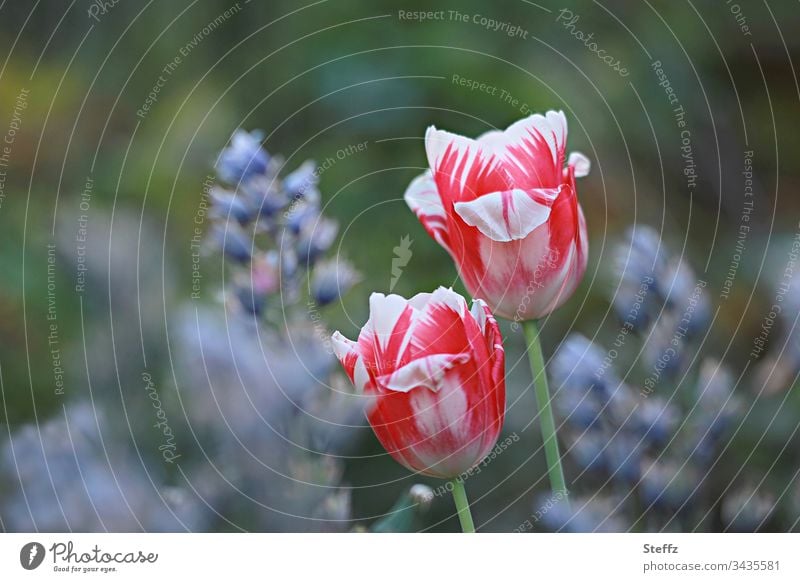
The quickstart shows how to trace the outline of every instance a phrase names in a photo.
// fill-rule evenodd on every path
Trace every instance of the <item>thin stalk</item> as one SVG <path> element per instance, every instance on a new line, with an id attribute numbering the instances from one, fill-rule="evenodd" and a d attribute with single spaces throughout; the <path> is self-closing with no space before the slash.
<path id="1" fill-rule="evenodd" d="M 454 487 L 452 491 L 461 527 L 464 533 L 475 533 L 475 529 L 464 485 L 460 479 L 456 478 L 451 481 Z"/>
<path id="2" fill-rule="evenodd" d="M 562 502 L 569 506 L 568 492 L 564 476 L 559 449 L 547 378 L 538 327 L 535 321 L 531 320 L 523 323 L 527 344 L 527 350 L 534 382 L 535 394 L 539 411 L 540 425 L 544 445 L 549 477 L 551 488 L 554 494 L 562 497 Z"/>

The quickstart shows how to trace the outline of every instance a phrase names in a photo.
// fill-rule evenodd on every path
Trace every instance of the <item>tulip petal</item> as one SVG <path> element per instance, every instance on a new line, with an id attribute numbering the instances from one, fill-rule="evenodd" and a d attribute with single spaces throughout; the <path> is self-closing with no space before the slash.
<path id="1" fill-rule="evenodd" d="M 408 206 L 415 214 L 431 237 L 448 250 L 447 216 L 430 169 L 413 179 L 403 196 Z"/>
<path id="2" fill-rule="evenodd" d="M 421 292 L 408 299 L 408 305 L 412 307 L 415 311 L 419 311 L 424 310 L 425 307 L 429 302 L 433 294 L 434 293 L 428 292 Z"/>
<path id="3" fill-rule="evenodd" d="M 339 360 L 344 363 L 350 356 L 358 356 L 358 344 L 346 337 L 338 331 L 335 331 L 331 337 L 331 341 L 334 353 Z"/>
<path id="4" fill-rule="evenodd" d="M 550 215 L 550 204 L 558 195 L 559 189 L 535 189 L 527 191 L 519 189 L 489 193 L 469 202 L 460 202 L 455 204 L 455 212 L 469 225 L 477 228 L 483 234 L 495 242 L 506 242 L 522 239 L 539 226 L 547 222 Z"/>
<path id="5" fill-rule="evenodd" d="M 380 385 L 389 390 L 406 393 L 417 387 L 424 387 L 434 392 L 438 391 L 444 378 L 446 371 L 459 364 L 463 364 L 469 361 L 470 355 L 466 353 L 459 354 L 436 354 L 416 359 L 394 371 L 393 373 L 384 375 L 377 378 Z"/>
<path id="6" fill-rule="evenodd" d="M 425 140 L 425 146 L 430 168 L 436 171 L 444 159 L 454 156 L 453 167 L 470 168 L 481 158 L 481 152 L 475 140 L 430 126 L 426 131 Z M 468 174 L 464 171 L 458 178 L 463 189 Z"/>
<path id="7" fill-rule="evenodd" d="M 478 325 L 481 333 L 485 333 L 487 320 L 486 303 L 480 299 L 474 299 L 470 313 Z"/>
<path id="8" fill-rule="evenodd" d="M 504 131 L 490 131 L 479 137 L 477 141 L 498 158 L 509 175 L 513 184 L 521 188 L 554 187 L 561 182 L 561 171 L 564 161 L 564 153 L 567 131 L 567 123 L 563 112 L 548 111 L 545 115 L 535 114 L 514 123 Z"/>
<path id="9" fill-rule="evenodd" d="M 478 325 L 490 357 L 490 361 L 493 362 L 491 370 L 491 377 L 493 382 L 498 383 L 504 382 L 504 349 L 502 343 L 502 336 L 497 322 L 487 304 L 482 299 L 474 299 L 471 314 Z"/>
<path id="10" fill-rule="evenodd" d="M 421 436 L 428 440 L 427 445 L 416 447 L 416 453 L 427 467 L 428 471 L 444 468 L 449 465 L 457 465 L 462 455 L 475 457 L 474 452 L 470 451 L 472 426 L 468 394 L 459 378 L 454 375 L 442 382 L 441 391 L 438 396 L 428 391 L 417 391 L 410 394 L 410 402 L 415 422 Z M 458 443 L 457 447 L 442 445 L 448 441 Z"/>
<path id="11" fill-rule="evenodd" d="M 432 307 L 439 304 L 445 305 L 457 313 L 460 317 L 464 316 L 467 310 L 467 303 L 463 296 L 457 293 L 450 287 L 440 286 L 432 293 L 425 307 L 426 311 L 430 312 Z"/>
<path id="12" fill-rule="evenodd" d="M 457 293 L 450 287 L 439 286 L 434 292 L 421 292 L 408 299 L 408 305 L 416 312 L 412 320 L 413 321 L 430 312 L 432 307 L 440 304 L 448 307 L 461 316 L 465 315 L 467 306 L 466 301 L 461 295 Z"/>
<path id="13" fill-rule="evenodd" d="M 578 152 L 571 152 L 569 156 L 567 165 L 573 167 L 575 171 L 575 177 L 579 178 L 587 176 L 590 172 L 591 164 L 590 160 L 585 156 Z"/>
<path id="14" fill-rule="evenodd" d="M 409 328 L 410 335 L 409 339 L 410 357 L 428 356 L 437 353 L 459 353 L 465 350 L 467 344 L 463 321 L 468 309 L 465 299 L 450 288 L 439 287 L 430 296 L 427 302 L 415 316 L 412 324 Z"/>
<path id="15" fill-rule="evenodd" d="M 449 204 L 460 201 L 474 199 L 482 193 L 509 189 L 510 185 L 507 173 L 503 168 L 498 157 L 476 140 L 438 129 L 432 126 L 427 129 L 425 137 L 425 146 L 428 159 L 443 206 L 447 209 Z"/>
<path id="16" fill-rule="evenodd" d="M 340 361 L 348 376 L 359 394 L 364 392 L 370 380 L 363 358 L 358 349 L 358 343 L 348 339 L 337 330 L 331 337 L 331 341 L 334 352 L 336 356 Z"/>
<path id="17" fill-rule="evenodd" d="M 407 308 L 408 302 L 405 298 L 395 294 L 385 295 L 381 293 L 372 293 L 369 300 L 370 308 L 370 319 L 366 327 L 372 332 L 377 343 L 382 349 L 386 349 L 399 320 Z"/>

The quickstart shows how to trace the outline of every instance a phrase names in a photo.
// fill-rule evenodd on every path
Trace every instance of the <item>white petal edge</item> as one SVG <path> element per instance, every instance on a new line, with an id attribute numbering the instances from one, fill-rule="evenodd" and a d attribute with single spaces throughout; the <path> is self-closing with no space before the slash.
<path id="1" fill-rule="evenodd" d="M 368 323 L 368 330 L 374 334 L 376 340 L 381 347 L 385 349 L 399 319 L 405 310 L 408 304 L 407 300 L 401 296 L 396 294 L 385 295 L 381 293 L 372 293 L 369 300 L 370 310 L 370 319 Z"/>
<path id="2" fill-rule="evenodd" d="M 425 135 L 425 147 L 430 169 L 435 171 L 446 150 L 452 145 L 462 155 L 469 155 L 470 153 L 474 156 L 478 149 L 478 145 L 476 141 L 470 138 L 444 130 L 440 130 L 432 125 L 427 128 Z M 471 166 L 468 162 L 467 167 Z"/>
<path id="3" fill-rule="evenodd" d="M 426 292 L 418 293 L 408 300 L 408 304 L 416 311 L 424 312 L 430 303 L 444 303 L 463 316 L 466 310 L 466 301 L 463 296 L 456 292 L 450 287 L 440 286 L 432 292 Z"/>
<path id="4" fill-rule="evenodd" d="M 590 173 L 591 165 L 590 160 L 584 155 L 578 152 L 571 152 L 568 161 L 568 166 L 573 166 L 575 170 L 575 178 L 581 178 L 586 176 Z"/>
<path id="5" fill-rule="evenodd" d="M 485 333 L 487 319 L 487 315 L 485 309 L 487 305 L 482 299 L 474 299 L 470 312 L 473 318 L 478 325 L 482 333 Z"/>
<path id="6" fill-rule="evenodd" d="M 436 393 L 440 388 L 446 372 L 456 365 L 463 364 L 469 361 L 470 355 L 466 353 L 458 354 L 435 354 L 414 360 L 391 373 L 378 378 L 379 383 L 388 390 L 405 393 L 417 387 L 424 387 Z"/>
<path id="7" fill-rule="evenodd" d="M 415 329 L 419 322 L 425 319 L 434 305 L 445 305 L 457 313 L 462 319 L 467 311 L 467 303 L 465 299 L 451 288 L 441 286 L 431 293 L 419 293 L 408 300 L 408 304 L 413 308 L 414 312 L 409 327 L 398 352 L 398 363 L 414 338 Z"/>
<path id="8" fill-rule="evenodd" d="M 565 147 L 567 135 L 567 120 L 563 112 L 550 110 L 543 115 L 538 113 L 529 116 L 513 123 L 503 131 L 497 130 L 490 130 L 478 137 L 477 142 L 486 149 L 506 162 L 512 162 L 521 167 L 519 163 L 512 159 L 509 151 L 510 147 L 521 145 L 533 135 L 540 135 L 548 145 L 555 163 L 558 159 L 558 151 Z"/>
<path id="9" fill-rule="evenodd" d="M 527 190 L 515 189 L 510 191 L 489 193 L 469 202 L 459 202 L 454 205 L 455 212 L 469 225 L 478 228 L 480 232 L 492 240 L 499 242 L 508 242 L 525 238 L 529 234 L 548 220 L 551 212 L 549 207 L 534 200 Z M 539 189 L 544 197 L 555 198 L 559 189 Z M 508 203 L 507 221 L 504 212 L 504 197 Z"/>
<path id="10" fill-rule="evenodd" d="M 434 180 L 433 181 L 432 171 L 428 170 L 415 178 L 409 185 L 404 194 L 404 199 L 411 210 L 418 216 L 446 218 L 446 214 Z"/>
<path id="11" fill-rule="evenodd" d="M 443 205 L 431 170 L 428 170 L 415 178 L 409 185 L 404 194 L 404 199 L 409 207 L 422 223 L 427 232 L 444 248 L 449 251 L 449 247 L 446 241 L 447 237 L 447 215 Z"/>
<path id="12" fill-rule="evenodd" d="M 462 318 L 467 310 L 467 304 L 465 298 L 450 288 L 440 286 L 432 293 L 427 305 L 428 308 L 434 304 L 443 304 L 449 307 L 461 316 Z"/>
<path id="13" fill-rule="evenodd" d="M 331 336 L 331 342 L 334 353 L 340 361 L 344 361 L 347 356 L 354 353 L 358 355 L 359 353 L 357 349 L 357 342 L 353 341 L 346 337 L 338 331 L 335 331 Z"/>
<path id="14" fill-rule="evenodd" d="M 363 358 L 357 348 L 358 344 L 342 335 L 339 331 L 335 331 L 331 337 L 331 342 L 334 353 L 339 360 L 343 363 L 348 356 L 355 355 L 356 359 L 353 372 L 353 383 L 357 393 L 363 394 L 369 381 L 369 375 Z"/>
<path id="15" fill-rule="evenodd" d="M 437 171 L 444 155 L 451 145 L 453 149 L 453 153 L 456 157 L 454 168 L 460 170 L 460 176 L 457 176 L 461 192 L 467 187 L 466 180 L 478 157 L 482 154 L 487 171 L 491 171 L 499 162 L 499 158 L 477 141 L 448 131 L 438 129 L 434 126 L 430 126 L 427 130 L 425 136 L 425 147 L 430 168 L 433 172 Z M 450 176 L 451 180 L 455 180 L 456 176 Z"/>
<path id="16" fill-rule="evenodd" d="M 364 394 L 366 387 L 370 380 L 369 375 L 364 360 L 361 356 L 358 356 L 354 370 L 354 377 L 353 381 L 357 394 Z"/>

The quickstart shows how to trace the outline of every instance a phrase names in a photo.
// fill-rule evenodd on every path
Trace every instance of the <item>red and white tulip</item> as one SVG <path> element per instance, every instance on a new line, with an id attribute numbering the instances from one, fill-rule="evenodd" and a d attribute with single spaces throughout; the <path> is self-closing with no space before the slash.
<path id="1" fill-rule="evenodd" d="M 450 253 L 467 288 L 473 296 L 485 300 L 495 314 L 518 321 L 540 318 L 563 304 L 576 289 L 585 271 L 587 262 L 587 235 L 584 215 L 577 201 L 575 179 L 589 174 L 590 162 L 583 154 L 573 153 L 565 160 L 567 125 L 564 113 L 549 111 L 544 116 L 536 114 L 518 121 L 503 131 L 489 131 L 475 140 L 431 127 L 426 131 L 425 144 L 430 169 L 413 181 L 405 193 L 405 199 L 430 235 Z"/>
<path id="2" fill-rule="evenodd" d="M 441 478 L 452 478 L 477 465 L 494 447 L 502 425 L 505 409 L 504 354 L 501 335 L 495 320 L 484 303 L 476 299 L 470 311 L 464 298 L 450 289 L 441 287 L 432 293 L 421 293 L 408 300 L 398 295 L 372 294 L 370 298 L 370 316 L 355 342 L 336 332 L 332 338 L 335 353 L 358 391 L 371 397 L 366 415 L 378 439 L 395 460 L 411 470 Z"/>

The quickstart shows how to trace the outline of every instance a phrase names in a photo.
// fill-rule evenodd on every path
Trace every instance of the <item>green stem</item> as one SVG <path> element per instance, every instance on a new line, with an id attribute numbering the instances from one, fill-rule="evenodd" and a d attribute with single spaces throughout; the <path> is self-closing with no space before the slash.
<path id="1" fill-rule="evenodd" d="M 531 320 L 523 323 L 527 344 L 527 349 L 532 372 L 537 403 L 540 414 L 540 426 L 544 445 L 549 477 L 551 488 L 555 494 L 563 497 L 563 501 L 569 508 L 568 492 L 564 476 L 556 433 L 556 428 L 552 408 L 538 327 L 535 321 Z"/>
<path id="2" fill-rule="evenodd" d="M 451 481 L 453 485 L 453 495 L 461 527 L 464 533 L 475 533 L 475 530 L 464 485 L 460 479 L 456 478 Z"/>

